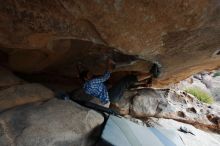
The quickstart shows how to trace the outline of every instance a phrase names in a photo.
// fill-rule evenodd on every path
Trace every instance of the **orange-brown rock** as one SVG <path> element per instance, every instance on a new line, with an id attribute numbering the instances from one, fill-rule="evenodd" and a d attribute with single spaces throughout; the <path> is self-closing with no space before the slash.
<path id="1" fill-rule="evenodd" d="M 0 50 L 8 55 L 6 63 L 15 71 L 32 73 L 33 72 L 46 71 L 64 75 L 77 76 L 74 69 L 77 63 L 81 62 L 85 66 L 96 71 L 103 66 L 102 62 L 108 57 L 113 58 L 118 63 L 123 61 L 117 50 L 130 55 L 135 55 L 139 58 L 146 60 L 145 67 L 141 65 L 134 70 L 145 71 L 149 71 L 149 62 L 159 62 L 162 66 L 162 75 L 157 81 L 153 81 L 155 86 L 163 86 L 183 79 L 194 73 L 198 72 L 205 69 L 213 69 L 220 66 L 220 4 L 218 0 L 197 0 L 199 1 L 185 0 L 180 1 L 166 0 L 155 1 L 149 0 L 110 0 L 106 1 L 96 0 L 56 0 L 52 2 L 49 0 L 26 1 L 16 0 L 1 0 L 0 11 Z M 130 62 L 128 57 L 123 60 Z"/>
<path id="2" fill-rule="evenodd" d="M 16 85 L 11 87 L 0 91 L 0 112 L 7 110 L 14 107 L 26 104 L 40 101 L 44 101 L 54 98 L 54 92 L 43 86 L 39 84 L 31 83 L 33 84 L 28 83 L 30 84 Z"/>
<path id="3" fill-rule="evenodd" d="M 3 89 L 8 88 L 12 86 L 24 83 L 24 81 L 15 76 L 15 75 L 6 69 L 0 66 L 0 90 Z"/>

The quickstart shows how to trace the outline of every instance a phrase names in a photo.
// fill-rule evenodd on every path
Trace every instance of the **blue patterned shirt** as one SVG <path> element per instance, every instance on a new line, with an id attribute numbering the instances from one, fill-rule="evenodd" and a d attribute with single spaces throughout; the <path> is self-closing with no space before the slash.
<path id="1" fill-rule="evenodd" d="M 95 97 L 99 98 L 102 104 L 105 104 L 109 102 L 109 97 L 107 89 L 104 83 L 105 81 L 109 79 L 110 75 L 110 72 L 106 72 L 103 76 L 92 79 L 86 82 L 83 87 L 84 91 L 88 94 Z"/>

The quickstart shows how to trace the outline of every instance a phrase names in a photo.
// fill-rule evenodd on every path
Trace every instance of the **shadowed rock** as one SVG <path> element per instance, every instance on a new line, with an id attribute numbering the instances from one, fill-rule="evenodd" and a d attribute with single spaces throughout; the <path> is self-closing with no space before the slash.
<path id="1" fill-rule="evenodd" d="M 96 140 L 98 132 L 92 133 L 96 127 L 101 125 L 104 119 L 100 114 L 92 110 L 87 109 L 75 103 L 55 100 L 51 100 L 51 101 L 43 103 L 38 103 L 22 106 L 9 111 L 4 112 L 0 116 L 0 146 L 7 146 L 9 145 L 14 146 L 46 146 L 50 145 L 57 146 L 68 146 L 72 145 L 83 146 L 92 146 Z"/>
<path id="2" fill-rule="evenodd" d="M 9 88 L 5 89 L 0 92 L 0 112 L 5 110 L 11 108 L 21 105 L 35 102 L 40 101 L 44 101 L 49 99 L 54 98 L 54 93 L 49 89 L 39 84 L 33 84 L 35 83 L 31 84 L 16 85 Z"/>
<path id="3" fill-rule="evenodd" d="M 81 62 L 87 67 L 98 73 L 103 72 L 104 60 L 108 57 L 120 61 L 121 57 L 116 55 L 114 58 L 113 52 L 120 52 L 124 54 L 128 54 L 146 60 L 145 65 L 136 66 L 135 70 L 140 71 L 148 71 L 150 68 L 148 62 L 159 62 L 162 66 L 162 74 L 159 79 L 153 81 L 153 86 L 165 86 L 171 83 L 184 79 L 190 75 L 205 69 L 213 69 L 219 66 L 220 56 L 219 57 L 220 39 L 220 10 L 220 5 L 218 0 L 182 1 L 165 0 L 157 1 L 134 0 L 122 1 L 95 1 L 88 0 L 84 1 L 78 0 L 56 0 L 52 4 L 50 0 L 27 1 L 7 1 L 1 0 L 0 13 L 0 49 L 3 54 L 7 54 L 3 62 L 16 71 L 32 73 L 35 72 L 50 72 L 63 75 L 63 69 L 70 77 L 76 77 L 75 64 Z M 131 63 L 127 57 L 125 66 Z M 132 66 L 126 70 L 134 70 Z M 109 50 L 113 50 L 109 55 Z M 81 54 L 77 53 L 82 50 Z"/>

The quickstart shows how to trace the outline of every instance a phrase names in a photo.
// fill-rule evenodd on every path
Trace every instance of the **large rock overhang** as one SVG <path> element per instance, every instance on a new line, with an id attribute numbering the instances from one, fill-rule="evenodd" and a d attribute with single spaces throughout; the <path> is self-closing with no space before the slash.
<path id="1" fill-rule="evenodd" d="M 70 71 L 74 64 L 70 63 L 82 63 L 86 66 L 98 72 L 102 70 L 103 66 L 102 62 L 108 57 L 112 57 L 119 62 L 129 62 L 128 64 L 132 70 L 147 72 L 150 67 L 150 62 L 159 62 L 162 66 L 162 75 L 156 80 L 152 84 L 157 87 L 162 87 L 183 79 L 193 74 L 206 69 L 211 70 L 220 67 L 220 2 L 217 0 L 201 0 L 197 1 L 185 0 L 181 1 L 165 0 L 155 1 L 147 0 L 112 0 L 108 1 L 94 0 L 58 0 L 52 1 L 48 0 L 26 1 L 1 0 L 0 11 L 0 50 L 1 62 L 15 71 L 30 73 L 39 72 L 47 70 L 60 70 L 61 66 Z M 137 61 L 133 58 L 137 58 L 138 65 L 134 64 L 137 67 L 131 67 L 131 61 Z"/>

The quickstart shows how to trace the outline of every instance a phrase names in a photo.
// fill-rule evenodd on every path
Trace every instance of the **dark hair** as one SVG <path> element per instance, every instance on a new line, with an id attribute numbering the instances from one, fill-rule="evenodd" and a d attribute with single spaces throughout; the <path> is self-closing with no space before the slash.
<path id="1" fill-rule="evenodd" d="M 79 78 L 84 82 L 85 82 L 85 78 L 86 78 L 89 72 L 90 71 L 86 70 L 79 73 Z"/>

